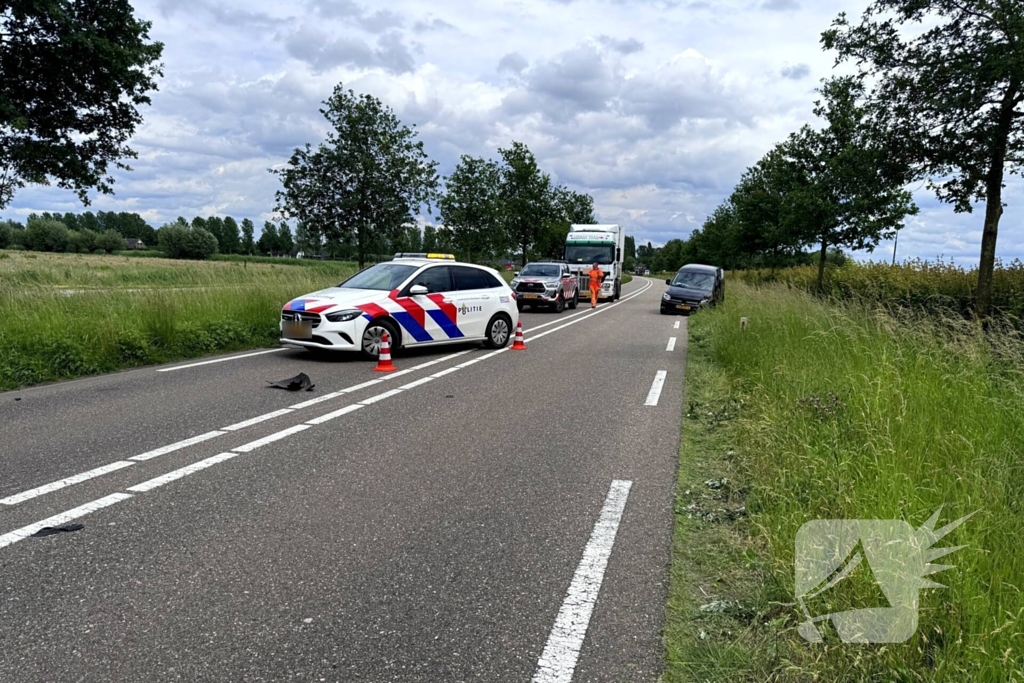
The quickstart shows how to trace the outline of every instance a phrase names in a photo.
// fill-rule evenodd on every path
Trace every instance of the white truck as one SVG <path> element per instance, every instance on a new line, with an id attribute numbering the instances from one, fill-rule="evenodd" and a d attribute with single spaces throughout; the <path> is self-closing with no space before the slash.
<path id="1" fill-rule="evenodd" d="M 623 270 L 623 254 L 626 234 L 621 226 L 614 224 L 572 224 L 566 239 L 565 250 L 565 258 L 570 268 L 578 276 L 578 285 L 581 295 L 589 295 L 589 278 L 587 274 L 594 263 L 598 263 L 605 276 L 599 295 L 600 299 L 618 299 L 621 294 L 621 286 Z"/>

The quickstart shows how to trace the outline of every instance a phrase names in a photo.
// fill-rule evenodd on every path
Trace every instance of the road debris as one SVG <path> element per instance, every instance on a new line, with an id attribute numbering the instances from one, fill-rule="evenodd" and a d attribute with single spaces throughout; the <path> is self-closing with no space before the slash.
<path id="1" fill-rule="evenodd" d="M 70 524 L 70 525 L 55 527 L 44 527 L 32 535 L 32 537 L 44 537 L 65 532 L 73 532 L 78 531 L 84 528 L 84 524 Z"/>
<path id="2" fill-rule="evenodd" d="M 315 385 L 305 373 L 301 373 L 291 378 L 275 382 L 267 381 L 271 387 L 281 388 L 291 391 L 299 391 L 301 390 L 312 391 Z"/>

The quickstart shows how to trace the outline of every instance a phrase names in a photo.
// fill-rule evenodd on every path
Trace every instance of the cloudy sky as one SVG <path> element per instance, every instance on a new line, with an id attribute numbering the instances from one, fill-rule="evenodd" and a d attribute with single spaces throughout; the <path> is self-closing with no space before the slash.
<path id="1" fill-rule="evenodd" d="M 229 215 L 262 221 L 271 217 L 277 181 L 266 169 L 284 162 L 293 147 L 321 140 L 326 129 L 317 108 L 337 84 L 381 98 L 406 124 L 416 124 L 428 152 L 448 174 L 462 154 L 493 157 L 513 140 L 525 141 L 554 180 L 594 196 L 598 220 L 623 224 L 639 243 L 685 237 L 729 194 L 743 171 L 789 133 L 811 119 L 816 86 L 832 71 L 833 56 L 820 49 L 820 34 L 841 11 L 858 17 L 867 0 L 511 0 L 372 3 L 368 0 L 313 0 L 285 3 L 266 0 L 139 0 L 136 14 L 153 22 L 152 37 L 165 43 L 164 77 L 132 145 L 140 154 L 132 173 L 117 175 L 116 196 L 95 198 L 93 210 L 136 210 L 155 226 L 181 215 Z M 901 234 L 898 257 L 952 258 L 966 266 L 977 261 L 982 213 L 959 217 L 923 189 L 915 194 L 922 211 Z M 1005 259 L 1023 256 L 1024 183 L 1011 178 L 997 255 Z M 19 193 L 4 215 L 23 219 L 31 211 L 81 211 L 74 194 L 35 186 Z M 891 258 L 892 243 L 880 245 L 873 258 Z"/>

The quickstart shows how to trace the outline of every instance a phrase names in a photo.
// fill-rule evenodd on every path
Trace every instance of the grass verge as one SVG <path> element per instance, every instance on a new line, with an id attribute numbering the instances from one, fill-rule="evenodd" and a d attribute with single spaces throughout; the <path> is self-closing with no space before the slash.
<path id="1" fill-rule="evenodd" d="M 320 262 L 304 267 L 225 262 L 186 262 L 161 259 L 134 259 L 125 257 L 11 252 L 0 264 L 0 390 L 224 352 L 276 345 L 280 307 L 290 299 L 337 283 L 356 269 L 352 264 Z"/>
<path id="2" fill-rule="evenodd" d="M 907 315 L 899 318 L 860 306 L 830 304 L 784 287 L 753 288 L 735 283 L 724 305 L 691 318 L 687 373 L 687 400 L 676 512 L 676 534 L 666 636 L 666 681 L 1024 681 L 1024 514 L 1024 354 L 1014 332 L 985 336 L 964 322 Z M 938 543 L 938 547 L 968 546 L 940 561 L 956 567 L 929 577 L 949 587 L 920 590 L 918 631 L 906 642 L 864 645 L 843 643 L 827 628 L 823 644 L 807 644 L 796 631 L 804 617 L 794 606 L 794 559 L 796 530 L 813 519 L 901 519 L 917 530 L 943 504 L 940 525 L 980 509 L 979 513 Z M 878 592 L 875 582 L 862 573 L 828 596 L 824 614 L 857 608 Z M 746 333 L 738 328 L 741 315 L 751 319 Z"/>

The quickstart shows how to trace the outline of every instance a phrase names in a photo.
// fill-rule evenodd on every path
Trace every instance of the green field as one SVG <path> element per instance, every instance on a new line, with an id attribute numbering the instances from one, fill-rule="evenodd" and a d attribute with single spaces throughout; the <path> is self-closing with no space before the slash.
<path id="1" fill-rule="evenodd" d="M 676 511 L 677 524 L 666 640 L 668 667 L 664 681 L 1024 681 L 1024 497 L 1024 347 L 1012 329 L 984 334 L 959 318 L 941 321 L 904 313 L 899 317 L 860 305 L 827 303 L 781 285 L 757 289 L 734 281 L 724 306 L 691 318 L 682 452 Z M 972 512 L 980 511 L 937 545 L 966 547 L 938 561 L 956 567 L 928 577 L 949 587 L 920 591 L 920 624 L 914 637 L 903 643 L 861 645 L 841 643 L 832 630 L 824 644 L 810 645 L 796 633 L 803 616 L 794 606 L 794 541 L 801 524 L 814 519 L 903 519 L 917 530 L 941 506 L 940 526 Z M 827 613 L 860 607 L 877 589 L 861 576 L 830 596 Z M 741 315 L 751 320 L 745 334 L 738 325 Z"/>
<path id="2" fill-rule="evenodd" d="M 274 345 L 278 338 L 278 322 L 281 306 L 290 299 L 340 282 L 357 269 L 353 263 L 288 260 L 287 265 L 238 261 L 197 262 L 151 258 L 0 251 L 0 390 L 112 371 L 140 365 L 192 358 L 213 353 Z"/>

